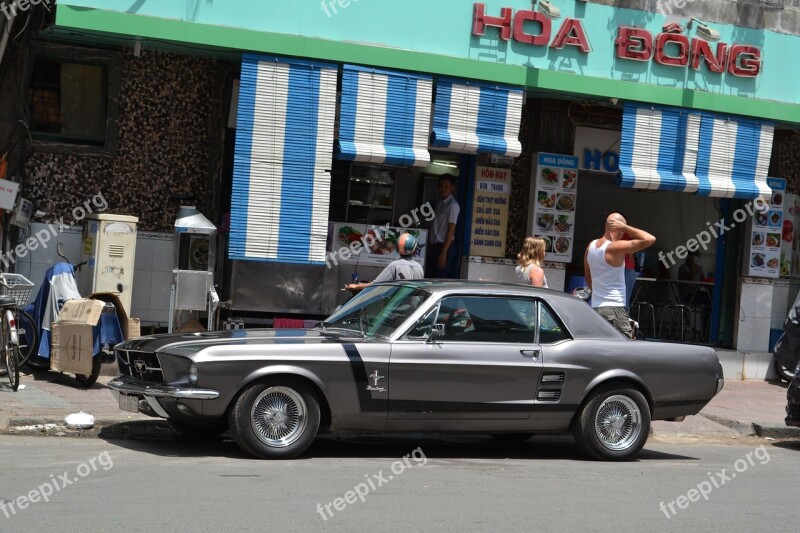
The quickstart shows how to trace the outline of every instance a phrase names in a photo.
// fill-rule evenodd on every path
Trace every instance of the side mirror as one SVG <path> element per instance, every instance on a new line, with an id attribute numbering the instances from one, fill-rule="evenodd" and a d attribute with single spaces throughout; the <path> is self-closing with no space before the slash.
<path id="1" fill-rule="evenodd" d="M 427 342 L 434 342 L 436 338 L 440 338 L 445 336 L 445 325 L 442 323 L 435 323 L 427 339 Z"/>

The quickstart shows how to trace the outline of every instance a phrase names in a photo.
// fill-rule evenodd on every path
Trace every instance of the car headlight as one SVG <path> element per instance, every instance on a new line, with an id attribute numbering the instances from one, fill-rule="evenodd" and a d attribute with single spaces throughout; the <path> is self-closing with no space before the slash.
<path id="1" fill-rule="evenodd" d="M 195 363 L 191 363 L 189 369 L 189 373 L 188 375 L 190 384 L 194 386 L 195 385 L 197 384 L 198 378 L 198 371 L 197 367 Z"/>

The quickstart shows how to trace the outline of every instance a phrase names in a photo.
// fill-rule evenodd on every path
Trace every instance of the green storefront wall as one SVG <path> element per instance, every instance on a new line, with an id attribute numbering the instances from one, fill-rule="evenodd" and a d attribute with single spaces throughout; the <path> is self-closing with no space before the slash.
<path id="1" fill-rule="evenodd" d="M 56 32 L 84 32 L 84 40 L 101 39 L 103 35 L 135 37 L 220 51 L 248 51 L 319 59 L 422 72 L 524 86 L 533 90 L 560 92 L 587 98 L 615 98 L 756 117 L 786 123 L 800 123 L 800 106 L 796 92 L 791 86 L 767 91 L 759 87 L 775 85 L 766 67 L 780 68 L 777 60 L 773 60 L 765 43 L 765 66 L 750 96 L 736 96 L 725 92 L 735 92 L 722 84 L 713 92 L 682 87 L 675 83 L 662 85 L 568 72 L 561 70 L 525 66 L 516 58 L 508 58 L 504 63 L 409 49 L 396 48 L 310 36 L 217 25 L 198 17 L 165 18 L 161 16 L 93 8 L 88 4 L 100 4 L 91 0 L 66 0 L 57 4 Z M 613 56 L 613 36 L 608 29 L 605 43 L 600 43 L 596 36 L 589 32 L 593 46 L 599 47 L 591 53 L 600 55 L 599 45 L 604 44 L 604 54 Z M 487 2 L 492 15 L 498 15 L 502 5 L 519 6 L 520 2 L 510 0 L 503 2 Z M 760 98 L 761 92 L 780 96 L 785 102 Z M 472 3 L 462 2 L 469 23 L 472 15 Z M 775 39 L 800 41 L 792 36 L 776 36 Z M 457 29 L 469 37 L 469 25 Z M 589 3 L 592 8 L 617 9 Z M 169 0 L 163 0 L 162 6 L 176 3 Z M 733 41 L 736 32 L 727 31 Z M 104 3 L 121 5 L 118 0 Z M 593 74 L 603 69 L 591 68 Z M 313 1 L 315 8 L 319 9 L 319 2 Z M 361 5 L 351 4 L 351 10 Z M 566 50 L 567 55 L 578 51 Z M 559 27 L 556 20 L 553 31 Z M 312 30 L 313 35 L 322 31 Z"/>

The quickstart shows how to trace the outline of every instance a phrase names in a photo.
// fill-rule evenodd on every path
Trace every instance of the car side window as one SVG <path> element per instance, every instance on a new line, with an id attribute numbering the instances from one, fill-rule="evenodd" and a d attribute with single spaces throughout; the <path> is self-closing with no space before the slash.
<path id="1" fill-rule="evenodd" d="M 540 302 L 539 307 L 539 344 L 552 344 L 570 338 L 568 334 L 564 330 L 552 311 L 544 302 Z"/>
<path id="2" fill-rule="evenodd" d="M 512 343 L 521 343 L 530 344 L 534 342 L 535 330 L 536 304 L 534 300 L 491 297 L 458 296 L 445 298 L 442 300 L 436 322 L 444 325 L 444 336 L 439 339 L 445 341 Z"/>

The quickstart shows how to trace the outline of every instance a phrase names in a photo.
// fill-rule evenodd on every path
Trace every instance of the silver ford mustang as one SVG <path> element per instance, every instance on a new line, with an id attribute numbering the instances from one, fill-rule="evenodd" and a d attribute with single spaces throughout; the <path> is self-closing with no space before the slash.
<path id="1" fill-rule="evenodd" d="M 533 434 L 571 431 L 581 448 L 596 459 L 623 460 L 634 457 L 647 441 L 651 420 L 676 420 L 699 412 L 724 386 L 722 368 L 713 348 L 627 340 L 584 302 L 571 295 L 519 285 L 479 282 L 418 280 L 371 285 L 313 330 L 249 330 L 148 336 L 126 341 L 115 348 L 121 376 L 109 383 L 122 409 L 166 418 L 185 431 L 220 432 L 229 428 L 238 446 L 252 455 L 265 458 L 291 458 L 304 452 L 319 432 L 450 432 L 490 434 L 501 440 L 524 440 Z"/>

